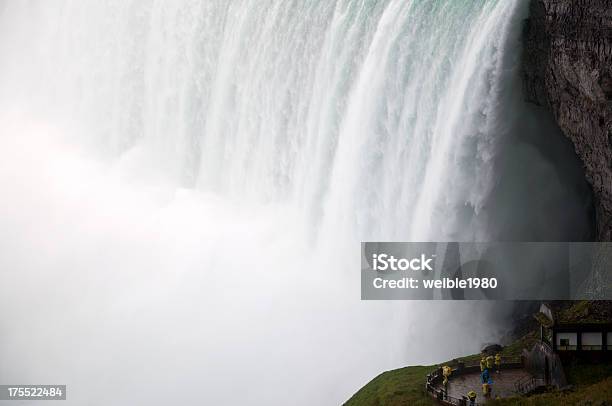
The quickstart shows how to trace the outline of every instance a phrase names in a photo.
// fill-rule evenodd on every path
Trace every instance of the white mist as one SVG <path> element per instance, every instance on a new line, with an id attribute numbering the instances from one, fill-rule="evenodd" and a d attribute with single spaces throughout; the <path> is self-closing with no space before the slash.
<path id="1" fill-rule="evenodd" d="M 0 383 L 68 384 L 68 405 L 255 404 L 339 404 L 381 371 L 410 364 L 439 362 L 477 349 L 481 343 L 499 338 L 505 319 L 482 303 L 399 302 L 360 302 L 359 240 L 484 240 L 505 235 L 498 227 L 507 221 L 488 204 L 501 176 L 496 166 L 511 139 L 521 95 L 511 92 L 517 82 L 520 24 L 527 7 L 524 1 L 417 2 L 399 1 L 123 1 L 0 2 L 0 373 Z M 518 185 L 510 189 L 519 209 L 508 211 L 525 239 L 529 208 Z M 545 167 L 536 178 L 548 185 L 555 169 L 531 147 L 520 168 Z M 562 181 L 554 179 L 552 196 L 570 195 Z"/>

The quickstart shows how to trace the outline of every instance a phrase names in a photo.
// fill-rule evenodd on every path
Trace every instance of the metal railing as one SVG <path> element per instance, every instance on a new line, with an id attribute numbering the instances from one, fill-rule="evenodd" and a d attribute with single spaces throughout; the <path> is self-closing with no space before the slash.
<path id="1" fill-rule="evenodd" d="M 545 378 L 541 377 L 528 376 L 515 383 L 515 387 L 516 391 L 522 394 L 527 394 L 532 392 L 541 387 L 546 386 Z"/>
<path id="2" fill-rule="evenodd" d="M 444 405 L 461 406 L 482 406 L 485 404 L 476 402 L 472 403 L 465 397 L 461 399 L 450 396 L 447 393 L 444 389 L 434 387 L 433 385 L 427 384 L 426 389 L 429 394 L 440 403 Z"/>
<path id="3" fill-rule="evenodd" d="M 439 367 L 427 375 L 426 385 L 426 391 L 441 404 L 457 406 L 484 405 L 484 403 L 480 403 L 474 402 L 473 404 L 465 397 L 460 399 L 448 395 L 446 390 L 437 386 L 443 379 L 442 372 L 442 368 Z M 480 360 L 478 359 L 468 361 L 455 363 L 456 367 L 452 369 L 451 380 L 453 375 L 457 376 L 462 374 L 462 371 L 469 371 L 475 369 L 480 370 Z M 523 358 L 520 356 L 516 356 L 512 357 L 502 357 L 502 369 L 506 366 L 515 367 L 523 365 Z"/>
<path id="4" fill-rule="evenodd" d="M 503 365 L 504 366 L 521 364 L 522 366 L 523 361 L 522 357 L 519 355 L 520 356 L 504 357 L 502 359 L 502 363 L 501 365 L 503 369 Z M 480 367 L 480 360 L 476 359 L 476 360 L 467 361 L 463 363 L 464 367 L 474 367 L 476 366 Z"/>
<path id="5" fill-rule="evenodd" d="M 604 348 L 603 347 L 602 345 L 584 345 L 584 343 L 581 347 L 582 350 L 589 351 L 600 351 Z"/>

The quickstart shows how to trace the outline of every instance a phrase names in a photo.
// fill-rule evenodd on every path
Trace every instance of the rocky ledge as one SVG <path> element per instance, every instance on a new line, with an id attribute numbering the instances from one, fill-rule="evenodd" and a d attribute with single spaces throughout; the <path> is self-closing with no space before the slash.
<path id="1" fill-rule="evenodd" d="M 612 241 L 612 0 L 531 0 L 529 18 L 525 21 L 524 34 L 524 83 L 528 101 L 544 106 L 551 111 L 561 129 L 574 144 L 578 155 L 584 163 L 586 177 L 593 189 L 595 201 L 597 239 L 601 241 Z"/>

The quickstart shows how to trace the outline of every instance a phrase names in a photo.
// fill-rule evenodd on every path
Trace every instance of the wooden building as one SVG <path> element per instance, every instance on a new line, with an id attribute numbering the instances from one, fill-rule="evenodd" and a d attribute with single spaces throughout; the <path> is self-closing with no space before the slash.
<path id="1" fill-rule="evenodd" d="M 547 305 L 543 304 L 539 313 L 534 316 L 540 324 L 540 337 L 542 342 L 550 347 L 554 352 L 558 354 L 563 362 L 574 360 L 582 360 L 590 362 L 609 362 L 612 358 L 612 321 L 608 317 L 598 318 L 591 314 L 581 318 L 579 313 L 570 320 L 554 315 L 552 311 Z"/>

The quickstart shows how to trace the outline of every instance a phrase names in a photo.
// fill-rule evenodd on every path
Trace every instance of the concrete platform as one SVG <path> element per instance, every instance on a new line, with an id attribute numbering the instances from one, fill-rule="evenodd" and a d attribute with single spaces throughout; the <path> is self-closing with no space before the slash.
<path id="1" fill-rule="evenodd" d="M 503 371 L 499 374 L 493 372 L 492 376 L 493 384 L 491 385 L 492 391 L 492 398 L 498 397 L 508 397 L 518 395 L 515 389 L 515 383 L 520 380 L 529 376 L 528 372 L 522 369 L 508 369 Z M 473 389 L 478 395 L 477 400 L 480 404 L 483 400 L 481 379 L 479 373 L 474 373 L 470 374 L 460 375 L 450 377 L 448 387 L 448 395 L 452 397 L 460 399 Z"/>

